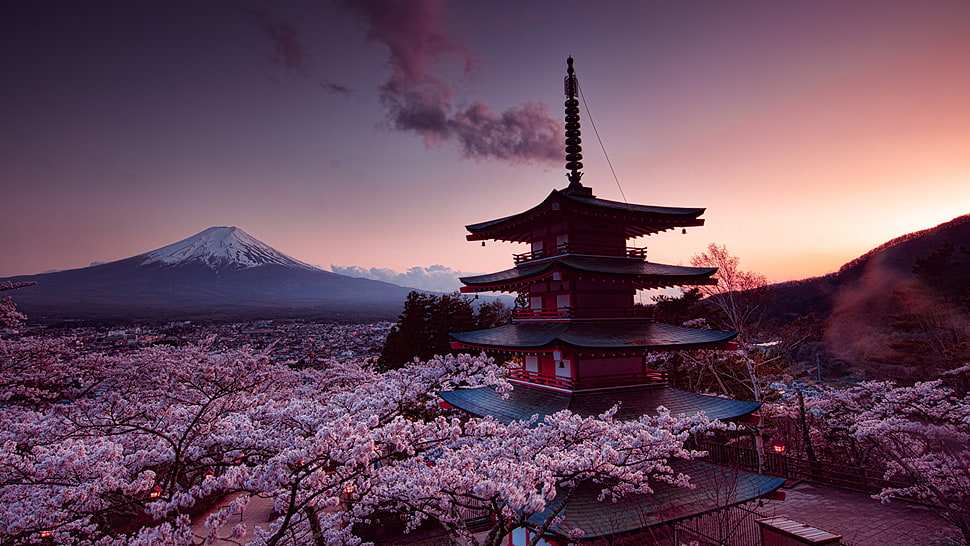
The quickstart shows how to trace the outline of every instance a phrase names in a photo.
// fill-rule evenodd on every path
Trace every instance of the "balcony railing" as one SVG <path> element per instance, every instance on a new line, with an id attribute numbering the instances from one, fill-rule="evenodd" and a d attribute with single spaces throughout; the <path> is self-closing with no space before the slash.
<path id="1" fill-rule="evenodd" d="M 574 378 L 547 374 L 516 368 L 509 371 L 509 379 L 533 384 L 572 390 L 579 390 L 623 386 L 646 385 L 662 385 L 667 383 L 668 378 L 666 372 L 658 371 L 653 371 Z"/>
<path id="2" fill-rule="evenodd" d="M 560 308 L 536 308 L 514 309 L 512 315 L 514 321 L 536 321 L 540 320 L 551 321 L 563 321 L 568 320 L 574 317 L 573 309 L 568 307 Z"/>
<path id="3" fill-rule="evenodd" d="M 542 259 L 571 254 L 579 254 L 601 256 L 622 257 L 646 259 L 647 248 L 633 247 L 616 247 L 592 245 L 579 245 L 571 243 L 563 243 L 551 248 L 546 248 L 513 255 L 514 263 L 519 264 Z"/>
<path id="4" fill-rule="evenodd" d="M 534 321 L 567 321 L 575 319 L 622 319 L 639 318 L 654 319 L 654 308 L 640 307 L 604 307 L 582 308 L 562 307 L 560 308 L 529 308 L 513 310 L 513 320 L 517 322 Z"/>

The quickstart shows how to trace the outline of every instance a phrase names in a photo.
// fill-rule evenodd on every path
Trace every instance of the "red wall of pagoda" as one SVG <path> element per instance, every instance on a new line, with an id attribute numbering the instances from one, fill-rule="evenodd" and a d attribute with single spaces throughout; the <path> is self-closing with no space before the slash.
<path id="1" fill-rule="evenodd" d="M 630 356 L 628 357 L 617 357 L 590 359 L 581 359 L 578 364 L 578 377 L 590 377 L 604 375 L 613 375 L 638 373 L 643 371 L 643 359 L 639 356 Z"/>

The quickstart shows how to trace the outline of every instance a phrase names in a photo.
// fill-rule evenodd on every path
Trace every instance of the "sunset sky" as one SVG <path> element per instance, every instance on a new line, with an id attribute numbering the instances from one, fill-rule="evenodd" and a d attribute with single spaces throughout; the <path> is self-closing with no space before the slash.
<path id="1" fill-rule="evenodd" d="M 212 226 L 233 225 L 301 261 L 347 272 L 347 267 L 485 272 L 509 268 L 519 245 L 466 242 L 464 225 L 524 211 L 566 184 L 562 132 L 564 59 L 572 54 L 583 94 L 584 183 L 605 199 L 657 205 L 707 207 L 705 227 L 633 241 L 655 261 L 683 264 L 712 241 L 724 245 L 741 258 L 741 266 L 780 281 L 824 274 L 889 239 L 970 213 L 970 1 L 692 1 L 632 2 L 544 1 L 434 2 L 60 1 L 0 1 L 0 276 L 35 273 L 121 259 L 175 242 Z"/>

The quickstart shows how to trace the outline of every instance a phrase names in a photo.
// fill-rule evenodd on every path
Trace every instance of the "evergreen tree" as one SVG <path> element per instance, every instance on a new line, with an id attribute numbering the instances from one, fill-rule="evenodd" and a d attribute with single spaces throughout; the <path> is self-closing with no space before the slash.
<path id="1" fill-rule="evenodd" d="M 415 357 L 424 354 L 424 346 L 429 338 L 430 321 L 432 300 L 435 296 L 414 291 L 408 294 L 402 313 L 398 317 L 397 323 L 389 332 L 380 356 L 378 362 L 384 369 L 398 368 Z"/>
<path id="2" fill-rule="evenodd" d="M 479 306 L 477 312 L 475 329 L 488 329 L 510 323 L 511 319 L 511 309 L 501 301 L 496 299 L 488 303 L 484 303 Z"/>
<path id="3" fill-rule="evenodd" d="M 455 353 L 450 346 L 450 333 L 490 328 L 508 322 L 510 315 L 508 308 L 498 301 L 480 306 L 477 313 L 470 298 L 457 292 L 438 296 L 411 292 L 406 300 L 404 309 L 396 324 L 389 333 L 377 363 L 384 369 L 396 369 L 415 359 L 428 360 L 435 356 Z"/>
<path id="4" fill-rule="evenodd" d="M 654 318 L 659 322 L 675 325 L 681 325 L 690 320 L 707 317 L 711 315 L 709 307 L 702 305 L 698 305 L 704 296 L 697 287 L 692 287 L 682 292 L 681 296 L 670 296 L 662 294 L 653 297 L 654 304 Z"/>

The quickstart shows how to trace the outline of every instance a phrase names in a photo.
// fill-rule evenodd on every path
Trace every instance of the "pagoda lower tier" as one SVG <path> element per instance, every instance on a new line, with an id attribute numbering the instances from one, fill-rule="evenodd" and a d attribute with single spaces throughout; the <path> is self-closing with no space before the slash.
<path id="1" fill-rule="evenodd" d="M 652 494 L 631 494 L 612 503 L 599 499 L 603 486 L 592 482 L 581 484 L 566 501 L 566 495 L 558 495 L 549 504 L 544 512 L 535 515 L 529 520 L 538 525 L 548 520 L 550 515 L 557 514 L 560 518 L 546 533 L 546 538 L 554 543 L 572 543 L 570 532 L 577 529 L 583 530 L 583 542 L 602 544 L 614 543 L 609 537 L 619 537 L 618 544 L 651 544 L 658 543 L 656 534 L 643 529 L 653 529 L 703 514 L 753 501 L 770 495 L 784 484 L 785 479 L 728 469 L 700 460 L 673 460 L 670 464 L 674 471 L 690 476 L 692 488 L 680 487 L 661 481 L 651 482 Z M 604 503 L 610 503 L 605 510 Z"/>
<path id="2" fill-rule="evenodd" d="M 728 399 L 684 391 L 661 385 L 643 385 L 620 388 L 607 391 L 573 392 L 558 391 L 516 382 L 510 392 L 500 392 L 491 387 L 479 387 L 437 392 L 439 396 L 450 405 L 478 417 L 490 416 L 505 424 L 520 420 L 528 420 L 537 415 L 539 420 L 563 410 L 569 410 L 582 417 L 601 415 L 616 405 L 620 406 L 614 418 L 620 420 L 633 420 L 645 415 L 655 414 L 658 407 L 662 406 L 668 409 L 672 415 L 693 415 L 702 411 L 709 419 L 749 421 L 751 414 L 760 408 L 760 403 Z"/>
<path id="3" fill-rule="evenodd" d="M 710 330 L 682 327 L 656 322 L 649 319 L 631 319 L 627 320 L 582 321 L 578 320 L 563 322 L 537 322 L 515 323 L 484 330 L 450 333 L 455 342 L 454 348 L 497 350 L 524 353 L 571 349 L 575 352 L 605 354 L 613 352 L 634 352 L 641 353 L 645 350 L 657 351 L 723 348 L 739 334 L 733 331 Z"/>
<path id="4" fill-rule="evenodd" d="M 685 328 L 641 319 L 611 320 L 581 320 L 520 322 L 485 330 L 452 333 L 452 348 L 513 353 L 519 356 L 519 363 L 509 370 L 511 380 L 556 390 L 578 391 L 648 384 L 667 384 L 666 372 L 654 369 L 647 359 L 648 352 L 701 349 L 729 349 L 738 332 Z"/>
<path id="5" fill-rule="evenodd" d="M 670 460 L 673 471 L 690 476 L 691 487 L 679 487 L 660 481 L 651 482 L 652 493 L 629 495 L 607 506 L 600 497 L 603 485 L 591 482 L 585 483 L 569 495 L 558 494 L 543 513 L 532 516 L 535 523 L 545 522 L 551 513 L 558 514 L 557 522 L 543 535 L 553 543 L 572 542 L 568 538 L 573 530 L 582 529 L 584 540 L 593 541 L 621 535 L 633 540 L 638 533 L 702 514 L 753 501 L 770 495 L 784 484 L 785 479 L 720 467 L 703 460 Z M 617 407 L 614 418 L 623 421 L 656 414 L 659 407 L 667 408 L 674 416 L 690 416 L 702 412 L 710 419 L 738 422 L 753 422 L 752 414 L 760 408 L 760 403 L 734 400 L 687 392 L 662 385 L 645 385 L 587 392 L 557 391 L 513 381 L 513 390 L 501 393 L 492 387 L 476 387 L 437 392 L 446 404 L 478 417 L 488 416 L 506 424 L 518 421 L 541 420 L 565 409 L 583 417 L 597 416 Z"/>
<path id="6" fill-rule="evenodd" d="M 652 494 L 632 494 L 606 506 L 600 496 L 603 485 L 591 482 L 585 483 L 569 495 L 557 495 L 544 512 L 532 517 L 536 523 L 545 522 L 550 514 L 558 514 L 557 522 L 546 531 L 545 537 L 553 543 L 568 542 L 571 530 L 582 529 L 584 540 L 606 539 L 615 536 L 628 536 L 698 515 L 749 502 L 770 495 L 784 484 L 785 479 L 723 468 L 703 460 L 670 460 L 673 471 L 689 475 L 692 487 L 679 487 L 661 481 L 651 482 Z M 657 413 L 657 407 L 666 407 L 674 416 L 690 416 L 702 411 L 710 419 L 739 422 L 753 422 L 752 413 L 760 408 L 760 403 L 740 401 L 687 392 L 661 385 L 646 385 L 588 392 L 563 392 L 514 381 L 512 391 L 500 392 L 489 386 L 442 391 L 437 394 L 449 405 L 477 417 L 489 416 L 505 424 L 534 419 L 538 422 L 562 410 L 569 410 L 582 417 L 601 415 L 616 406 L 615 420 L 631 420 Z"/>

